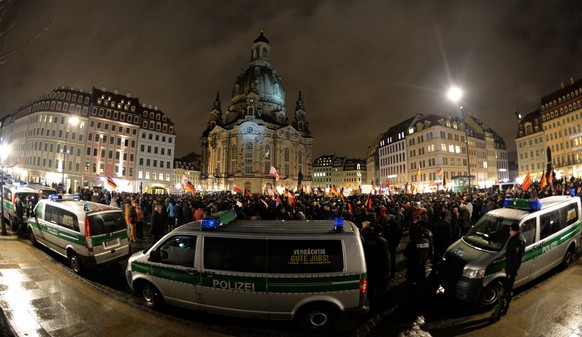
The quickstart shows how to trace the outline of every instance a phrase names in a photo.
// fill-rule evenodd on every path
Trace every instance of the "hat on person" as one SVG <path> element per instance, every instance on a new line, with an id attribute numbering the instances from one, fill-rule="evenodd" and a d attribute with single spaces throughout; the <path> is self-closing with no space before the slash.
<path id="1" fill-rule="evenodd" d="M 520 231 L 520 227 L 518 223 L 512 223 L 510 229 L 511 227 L 511 230 L 518 232 Z"/>

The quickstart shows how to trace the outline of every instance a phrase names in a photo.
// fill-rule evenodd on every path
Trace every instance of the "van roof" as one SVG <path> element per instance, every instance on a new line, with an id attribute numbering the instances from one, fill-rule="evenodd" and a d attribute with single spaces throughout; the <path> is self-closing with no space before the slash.
<path id="1" fill-rule="evenodd" d="M 519 220 L 523 217 L 533 212 L 527 210 L 512 208 L 508 208 L 500 208 L 490 211 L 493 215 L 497 216 L 501 216 L 510 219 Z M 564 202 L 572 201 L 578 197 L 564 196 L 551 196 L 545 198 L 539 199 L 541 206 L 540 210 L 543 210 Z M 534 212 L 540 212 L 539 211 Z"/>
<path id="2" fill-rule="evenodd" d="M 227 233 L 242 233 L 265 234 L 337 234 L 334 230 L 334 220 L 316 220 L 312 221 L 308 220 L 286 221 L 262 220 L 238 220 L 213 231 L 211 230 L 201 230 L 200 221 L 191 222 L 177 228 L 175 232 L 201 232 L 218 233 L 222 232 Z M 344 221 L 343 233 L 357 233 L 357 227 L 352 223 L 348 221 Z"/>
<path id="3" fill-rule="evenodd" d="M 57 200 L 43 199 L 39 202 L 63 205 L 67 208 L 71 210 L 80 211 L 85 211 L 85 206 L 86 204 L 88 209 L 86 212 L 108 211 L 115 210 L 121 211 L 120 208 L 95 202 L 79 200 Z"/>

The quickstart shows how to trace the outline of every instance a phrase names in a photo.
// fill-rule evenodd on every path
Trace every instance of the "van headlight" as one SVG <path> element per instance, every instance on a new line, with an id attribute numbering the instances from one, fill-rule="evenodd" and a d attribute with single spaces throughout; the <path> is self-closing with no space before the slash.
<path id="1" fill-rule="evenodd" d="M 462 276 L 471 279 L 480 279 L 484 277 L 485 273 L 485 269 L 477 269 L 469 268 L 465 267 L 463 270 Z"/>

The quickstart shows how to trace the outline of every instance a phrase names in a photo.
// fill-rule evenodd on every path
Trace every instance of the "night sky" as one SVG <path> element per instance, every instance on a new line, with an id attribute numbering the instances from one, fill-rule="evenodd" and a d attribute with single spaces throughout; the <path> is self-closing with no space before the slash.
<path id="1" fill-rule="evenodd" d="M 206 126 L 216 93 L 220 91 L 223 113 L 228 107 L 232 88 L 240 71 L 248 67 L 252 43 L 262 30 L 270 41 L 272 66 L 283 78 L 288 116 L 292 117 L 298 92 L 302 92 L 314 140 L 313 157 L 331 153 L 364 159 L 367 148 L 381 132 L 417 113 L 442 115 L 455 112 L 455 105 L 445 97 L 448 88 L 453 81 L 464 89 L 464 108 L 489 125 L 504 138 L 509 150 L 514 150 L 518 121 L 513 112 L 529 113 L 539 107 L 541 97 L 559 89 L 561 84 L 582 78 L 582 1 L 389 1 L 385 0 L 357 1 L 91 1 L 12 0 L 1 24 L 5 28 L 14 25 L 0 45 L 6 51 L 21 45 L 49 26 L 46 32 L 8 57 L 0 67 L 0 115 L 14 112 L 41 94 L 61 86 L 88 89 L 94 87 L 131 94 L 142 102 L 160 108 L 176 125 L 177 136 L 176 153 L 179 157 L 193 151 L 200 153 L 200 137 Z"/>

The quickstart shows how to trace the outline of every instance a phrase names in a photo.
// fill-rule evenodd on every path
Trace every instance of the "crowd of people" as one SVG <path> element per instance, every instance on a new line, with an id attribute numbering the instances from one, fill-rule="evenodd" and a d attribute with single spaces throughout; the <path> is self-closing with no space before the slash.
<path id="1" fill-rule="evenodd" d="M 554 195 L 576 195 L 582 197 L 582 179 L 573 178 L 556 180 L 550 185 L 542 188 L 535 182 L 526 190 L 516 187 L 508 190 L 474 189 L 456 193 L 446 190 L 420 194 L 364 194 L 348 196 L 335 195 L 331 196 L 304 193 L 276 195 L 245 195 L 224 191 L 177 195 L 113 192 L 103 189 L 86 189 L 79 191 L 83 199 L 115 206 L 122 209 L 128 226 L 130 241 L 144 240 L 144 231 L 148 230 L 155 242 L 169 231 L 182 224 L 201 219 L 206 215 L 225 210 L 234 210 L 240 220 L 327 220 L 339 217 L 354 223 L 360 228 L 368 270 L 368 287 L 371 300 L 382 295 L 387 289 L 387 282 L 396 272 L 396 250 L 403 236 L 408 233 L 408 241 L 403 251 L 406 261 L 406 282 L 412 285 L 424 287 L 427 281 L 426 266 L 429 258 L 436 267 L 448 246 L 466 233 L 479 218 L 492 209 L 502 207 L 506 198 L 534 199 Z"/>

